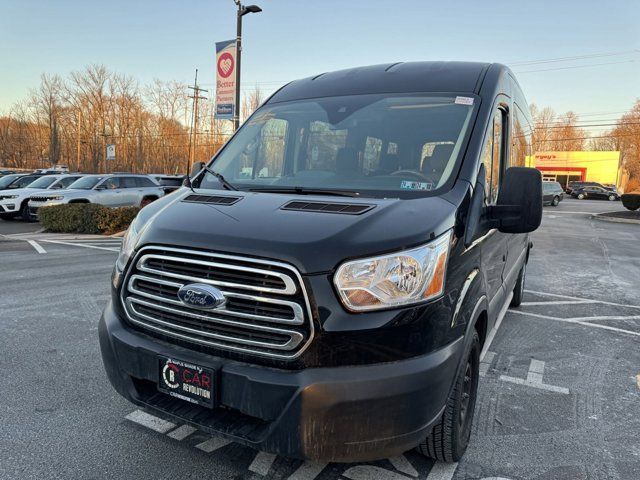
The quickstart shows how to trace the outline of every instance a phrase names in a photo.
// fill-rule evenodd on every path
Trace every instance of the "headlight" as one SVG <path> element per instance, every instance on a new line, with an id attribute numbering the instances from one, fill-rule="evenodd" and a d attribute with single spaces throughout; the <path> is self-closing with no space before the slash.
<path id="1" fill-rule="evenodd" d="M 386 255 L 347 262 L 341 265 L 333 279 L 343 304 L 348 310 L 360 312 L 407 305 L 422 302 L 437 297 L 443 293 L 447 260 L 451 236 L 451 230 L 427 244 L 413 249 Z"/>
<path id="2" fill-rule="evenodd" d="M 124 236 L 118 258 L 116 262 L 116 267 L 119 272 L 122 272 L 126 266 L 128 261 L 134 250 L 141 232 L 139 225 L 138 217 L 136 217 L 130 225 Z"/>
<path id="3" fill-rule="evenodd" d="M 3 200 L 14 199 L 19 197 L 19 195 L 5 195 L 0 197 L 0 200 Z"/>
<path id="4" fill-rule="evenodd" d="M 65 197 L 61 195 L 60 196 L 56 196 L 50 197 L 49 198 L 50 201 L 63 200 Z"/>

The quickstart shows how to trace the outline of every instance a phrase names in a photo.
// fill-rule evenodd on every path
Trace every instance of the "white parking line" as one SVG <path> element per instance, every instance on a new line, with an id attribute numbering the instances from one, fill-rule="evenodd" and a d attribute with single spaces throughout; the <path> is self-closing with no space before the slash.
<path id="1" fill-rule="evenodd" d="M 372 465 L 357 465 L 350 468 L 343 473 L 342 476 L 351 480 L 408 480 L 409 477 L 397 473 L 391 472 L 386 469 Z"/>
<path id="2" fill-rule="evenodd" d="M 427 476 L 425 480 L 451 480 L 456 470 L 458 463 L 450 463 L 436 462 Z"/>
<path id="3" fill-rule="evenodd" d="M 90 248 L 95 249 L 115 252 L 119 252 L 119 248 L 111 248 L 95 246 L 91 245 L 74 243 L 61 241 L 57 240 L 42 240 L 42 241 L 50 243 L 71 246 L 86 248 Z"/>
<path id="4" fill-rule="evenodd" d="M 513 309 L 509 312 L 521 315 L 534 317 L 549 320 L 577 325 L 581 325 L 594 328 L 598 328 L 636 336 L 640 336 L 640 332 L 628 330 L 590 322 L 586 321 L 586 318 L 597 319 L 597 317 L 585 317 L 585 319 L 568 319 L 539 314 Z M 636 319 L 638 316 L 632 316 L 628 317 L 621 317 L 620 320 L 629 319 Z"/>
<path id="5" fill-rule="evenodd" d="M 128 420 L 143 426 L 160 433 L 166 433 L 176 427 L 174 423 L 164 420 L 141 410 L 136 410 L 124 417 Z"/>
<path id="6" fill-rule="evenodd" d="M 274 454 L 263 452 L 258 452 L 253 461 L 248 468 L 249 471 L 253 472 L 262 476 L 266 476 L 270 469 L 277 456 Z"/>
<path id="7" fill-rule="evenodd" d="M 525 290 L 525 292 L 530 293 L 537 295 L 546 296 L 576 300 L 580 300 L 603 304 L 608 305 L 618 306 L 631 308 L 640 309 L 640 305 L 636 305 L 624 304 L 599 300 L 589 299 L 582 297 L 578 297 L 539 291 Z"/>
<path id="8" fill-rule="evenodd" d="M 209 453 L 224 447 L 232 442 L 228 440 L 221 437 L 213 437 L 208 440 L 197 445 L 195 447 L 207 453 Z"/>
<path id="9" fill-rule="evenodd" d="M 480 376 L 485 376 L 487 373 L 492 363 L 495 356 L 495 352 L 487 351 L 485 356 L 484 357 L 481 361 L 479 367 Z"/>
<path id="10" fill-rule="evenodd" d="M 47 253 L 46 250 L 35 241 L 33 240 L 27 240 L 27 241 L 39 254 L 43 254 Z"/>
<path id="11" fill-rule="evenodd" d="M 189 436 L 198 429 L 186 424 L 181 426 L 167 434 L 169 437 L 179 441 L 183 440 Z"/>
<path id="12" fill-rule="evenodd" d="M 548 305 L 572 305 L 585 304 L 598 303 L 594 300 L 560 300 L 558 301 L 541 301 L 525 302 L 521 302 L 520 306 L 527 306 Z"/>
<path id="13" fill-rule="evenodd" d="M 401 472 L 414 477 L 418 477 L 418 472 L 404 455 L 399 455 L 401 456 L 390 458 L 388 459 L 395 469 Z"/>
<path id="14" fill-rule="evenodd" d="M 304 462 L 292 475 L 288 476 L 288 480 L 312 480 L 316 478 L 324 469 L 327 465 L 327 463 Z"/>
<path id="15" fill-rule="evenodd" d="M 500 380 L 516 384 L 523 385 L 543 390 L 566 394 L 570 393 L 569 389 L 562 387 L 547 384 L 543 383 L 543 379 L 545 364 L 546 362 L 534 359 L 531 360 L 526 379 L 502 375 L 499 378 Z"/>

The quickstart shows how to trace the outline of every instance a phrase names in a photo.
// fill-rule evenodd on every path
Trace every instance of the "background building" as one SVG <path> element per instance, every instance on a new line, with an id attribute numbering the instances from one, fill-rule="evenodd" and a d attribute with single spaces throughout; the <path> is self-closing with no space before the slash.
<path id="1" fill-rule="evenodd" d="M 557 151 L 555 152 L 538 152 L 528 158 L 528 166 L 537 168 L 542 172 L 544 181 L 558 181 L 564 188 L 569 181 L 589 181 L 607 184 L 616 185 L 619 189 L 623 189 L 626 178 L 622 174 L 620 166 L 620 151 Z"/>

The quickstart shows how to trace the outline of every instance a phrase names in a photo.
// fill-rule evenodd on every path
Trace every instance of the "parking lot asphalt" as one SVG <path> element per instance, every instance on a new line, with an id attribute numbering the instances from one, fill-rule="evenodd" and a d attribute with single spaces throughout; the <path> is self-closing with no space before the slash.
<path id="1" fill-rule="evenodd" d="M 590 217 L 594 213 L 621 209 L 620 203 L 566 200 L 557 207 L 546 207 L 542 227 L 531 236 L 534 244 L 528 269 L 525 300 L 518 310 L 509 310 L 483 361 L 474 429 L 469 450 L 459 465 L 435 464 L 410 451 L 400 457 L 367 464 L 314 464 L 273 456 L 210 437 L 185 426 L 172 424 L 138 410 L 115 393 L 103 373 L 97 338 L 97 321 L 109 295 L 109 276 L 116 257 L 119 239 L 78 236 L 59 236 L 34 233 L 0 238 L 0 379 L 0 445 L 0 479 L 98 478 L 129 479 L 199 478 L 246 480 L 271 479 L 350 479 L 354 480 L 451 479 L 640 479 L 640 225 L 607 223 Z M 0 221 L 0 234 L 9 234 Z"/>

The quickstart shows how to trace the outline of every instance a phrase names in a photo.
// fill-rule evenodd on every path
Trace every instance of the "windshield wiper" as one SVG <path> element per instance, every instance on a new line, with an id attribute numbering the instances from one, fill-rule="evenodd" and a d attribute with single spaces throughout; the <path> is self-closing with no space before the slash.
<path id="1" fill-rule="evenodd" d="M 250 188 L 248 191 L 270 193 L 282 193 L 284 194 L 289 193 L 305 195 L 325 195 L 349 197 L 359 197 L 360 193 L 358 192 L 342 190 L 337 190 L 321 189 L 301 187 L 274 187 Z"/>
<path id="2" fill-rule="evenodd" d="M 204 170 L 217 178 L 220 183 L 228 190 L 233 190 L 237 191 L 238 189 L 227 181 L 223 175 L 210 169 L 207 165 L 203 166 L 203 170 Z"/>

